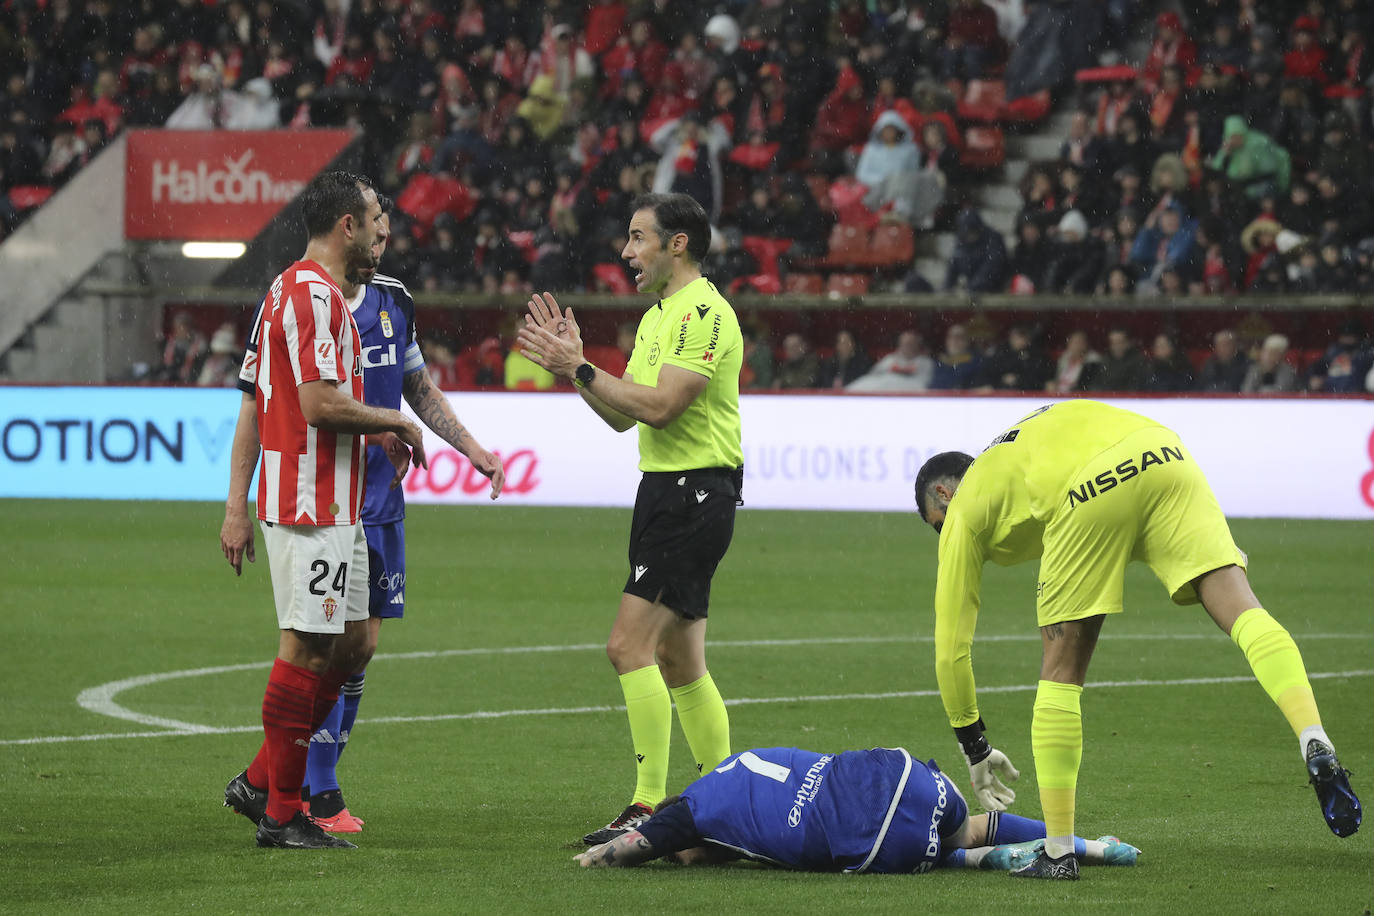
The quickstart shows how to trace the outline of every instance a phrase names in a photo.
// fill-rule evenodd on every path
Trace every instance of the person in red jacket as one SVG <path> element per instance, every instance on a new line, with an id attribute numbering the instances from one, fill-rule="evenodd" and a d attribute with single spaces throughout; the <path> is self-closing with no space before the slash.
<path id="1" fill-rule="evenodd" d="M 630 19 L 628 35 L 622 34 L 611 48 L 600 57 L 601 68 L 605 76 L 601 89 L 602 98 L 611 99 L 619 92 L 622 82 L 632 75 L 637 75 L 646 85 L 655 86 L 660 83 L 669 55 L 668 46 L 655 37 L 651 21 L 645 16 Z"/>
<path id="2" fill-rule="evenodd" d="M 946 42 L 940 53 L 942 79 L 978 79 L 984 77 L 989 68 L 1001 63 L 1005 60 L 1006 46 L 998 31 L 997 15 L 993 9 L 981 0 L 960 0 L 948 17 Z"/>
<path id="3" fill-rule="evenodd" d="M 1318 22 L 1313 16 L 1301 16 L 1294 21 L 1293 28 L 1292 48 L 1284 56 L 1284 78 L 1309 80 L 1321 87 L 1325 87 L 1330 80 L 1326 71 L 1327 53 L 1316 40 L 1320 27 Z"/>
<path id="4" fill-rule="evenodd" d="M 838 75 L 835 86 L 820 106 L 811 137 L 811 150 L 818 160 L 833 162 L 849 147 L 865 142 L 872 120 L 870 104 L 865 96 L 862 82 L 853 67 L 845 66 Z"/>
<path id="5" fill-rule="evenodd" d="M 1196 62 L 1197 51 L 1195 43 L 1184 31 L 1182 19 L 1171 10 L 1159 14 L 1156 20 L 1156 32 L 1145 62 L 1141 70 L 1141 79 L 1146 92 L 1153 93 L 1157 87 L 1164 67 L 1171 64 L 1176 65 L 1186 72 L 1190 70 Z"/>

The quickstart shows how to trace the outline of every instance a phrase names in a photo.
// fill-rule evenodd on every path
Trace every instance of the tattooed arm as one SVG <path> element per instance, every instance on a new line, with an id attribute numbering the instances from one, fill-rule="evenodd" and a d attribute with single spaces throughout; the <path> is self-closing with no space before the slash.
<path id="1" fill-rule="evenodd" d="M 430 377 L 426 370 L 412 371 L 404 377 L 402 389 L 405 399 L 420 420 L 456 450 L 465 456 L 476 469 L 491 481 L 490 497 L 494 500 L 499 496 L 504 484 L 504 470 L 499 458 L 481 446 L 455 415 L 447 399 Z"/>
<path id="2" fill-rule="evenodd" d="M 573 858 L 583 867 L 627 867 L 637 865 L 662 855 L 638 830 L 632 830 L 606 843 L 594 847 Z"/>

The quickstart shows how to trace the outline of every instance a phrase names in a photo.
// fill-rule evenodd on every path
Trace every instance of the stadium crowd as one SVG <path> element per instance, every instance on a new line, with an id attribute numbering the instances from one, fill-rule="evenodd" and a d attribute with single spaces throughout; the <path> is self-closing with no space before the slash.
<path id="1" fill-rule="evenodd" d="M 643 189 L 685 191 L 704 203 L 719 231 L 705 271 L 725 290 L 862 292 L 872 288 L 1098 294 L 1108 297 L 1374 291 L 1374 209 L 1369 206 L 1371 11 L 1361 0 L 1196 0 L 1183 6 L 1120 0 L 1108 4 L 1096 51 L 1107 62 L 1130 54 L 1128 36 L 1154 30 L 1142 59 L 1088 70 L 1058 89 L 1078 106 L 1057 160 L 1033 163 L 1020 184 L 1023 202 L 1012 245 L 973 206 L 973 190 L 990 179 L 969 153 L 970 126 L 958 103 L 971 81 L 1003 75 L 1015 57 L 1018 34 L 1046 7 L 1098 8 L 1075 0 L 911 0 L 683 3 L 549 0 L 221 0 L 11 0 L 0 5 L 0 58 L 9 62 L 0 96 L 0 239 L 125 127 L 228 128 L 347 125 L 362 130 L 363 167 L 397 203 L 385 269 L 420 290 L 507 292 L 550 289 L 629 293 L 633 286 L 621 258 L 628 200 Z M 840 270 L 836 229 L 889 229 L 898 254 L 886 262 Z M 914 235 L 947 228 L 956 236 L 944 277 L 926 277 L 914 269 Z M 817 341 L 768 341 L 782 368 Z M 1367 360 L 1362 338 L 1352 376 Z"/>

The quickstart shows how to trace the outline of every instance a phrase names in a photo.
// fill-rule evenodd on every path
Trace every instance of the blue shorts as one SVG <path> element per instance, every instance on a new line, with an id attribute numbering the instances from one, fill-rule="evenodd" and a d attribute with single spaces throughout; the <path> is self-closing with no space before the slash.
<path id="1" fill-rule="evenodd" d="M 876 873 L 923 873 L 934 867 L 944 855 L 944 840 L 957 831 L 968 817 L 967 804 L 949 778 L 941 772 L 933 759 L 925 763 L 913 759 L 913 765 L 899 803 L 893 812 L 884 841 L 868 871 Z"/>
<path id="2" fill-rule="evenodd" d="M 402 618 L 404 613 L 404 596 L 406 577 L 404 521 L 364 527 L 368 549 L 369 567 L 369 616 L 381 618 Z"/>

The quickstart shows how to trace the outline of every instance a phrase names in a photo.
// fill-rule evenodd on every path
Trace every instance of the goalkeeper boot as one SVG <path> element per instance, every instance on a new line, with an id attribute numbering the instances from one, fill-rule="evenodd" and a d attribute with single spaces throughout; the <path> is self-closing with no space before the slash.
<path id="1" fill-rule="evenodd" d="M 1052 858 L 1042 849 L 1030 863 L 1008 873 L 1014 877 L 1065 880 L 1079 880 L 1078 862 L 1076 856 L 1071 852 L 1057 858 Z"/>
<path id="2" fill-rule="evenodd" d="M 583 836 L 584 845 L 595 846 L 609 842 L 637 827 L 649 819 L 652 814 L 652 808 L 639 803 L 633 803 L 624 809 L 622 813 L 604 827 Z"/>
<path id="3" fill-rule="evenodd" d="M 1044 848 L 1044 839 L 1011 844 L 1004 844 L 993 847 L 978 864 L 979 869 L 1009 871 L 1020 868 L 1032 862 Z"/>
<path id="4" fill-rule="evenodd" d="M 229 781 L 224 790 L 224 806 L 229 807 L 250 820 L 255 824 L 259 823 L 267 811 L 268 789 L 253 787 L 249 782 L 245 770 Z"/>
<path id="5" fill-rule="evenodd" d="M 261 847 L 296 849 L 337 848 L 357 848 L 355 844 L 324 832 L 321 827 L 302 812 L 298 811 L 286 823 L 279 823 L 269 816 L 265 815 L 260 823 L 256 836 L 257 845 Z"/>
<path id="6" fill-rule="evenodd" d="M 1104 855 L 1104 864 L 1108 866 L 1135 866 L 1141 850 L 1131 845 L 1126 843 L 1113 836 L 1099 837 L 1098 842 L 1105 844 L 1106 848 Z"/>
<path id="7" fill-rule="evenodd" d="M 1308 742 L 1305 756 L 1310 782 L 1314 787 L 1325 819 L 1331 831 L 1340 838 L 1350 836 L 1358 830 L 1362 820 L 1362 807 L 1349 782 L 1349 772 L 1340 765 L 1332 748 L 1320 739 L 1313 739 Z"/>

